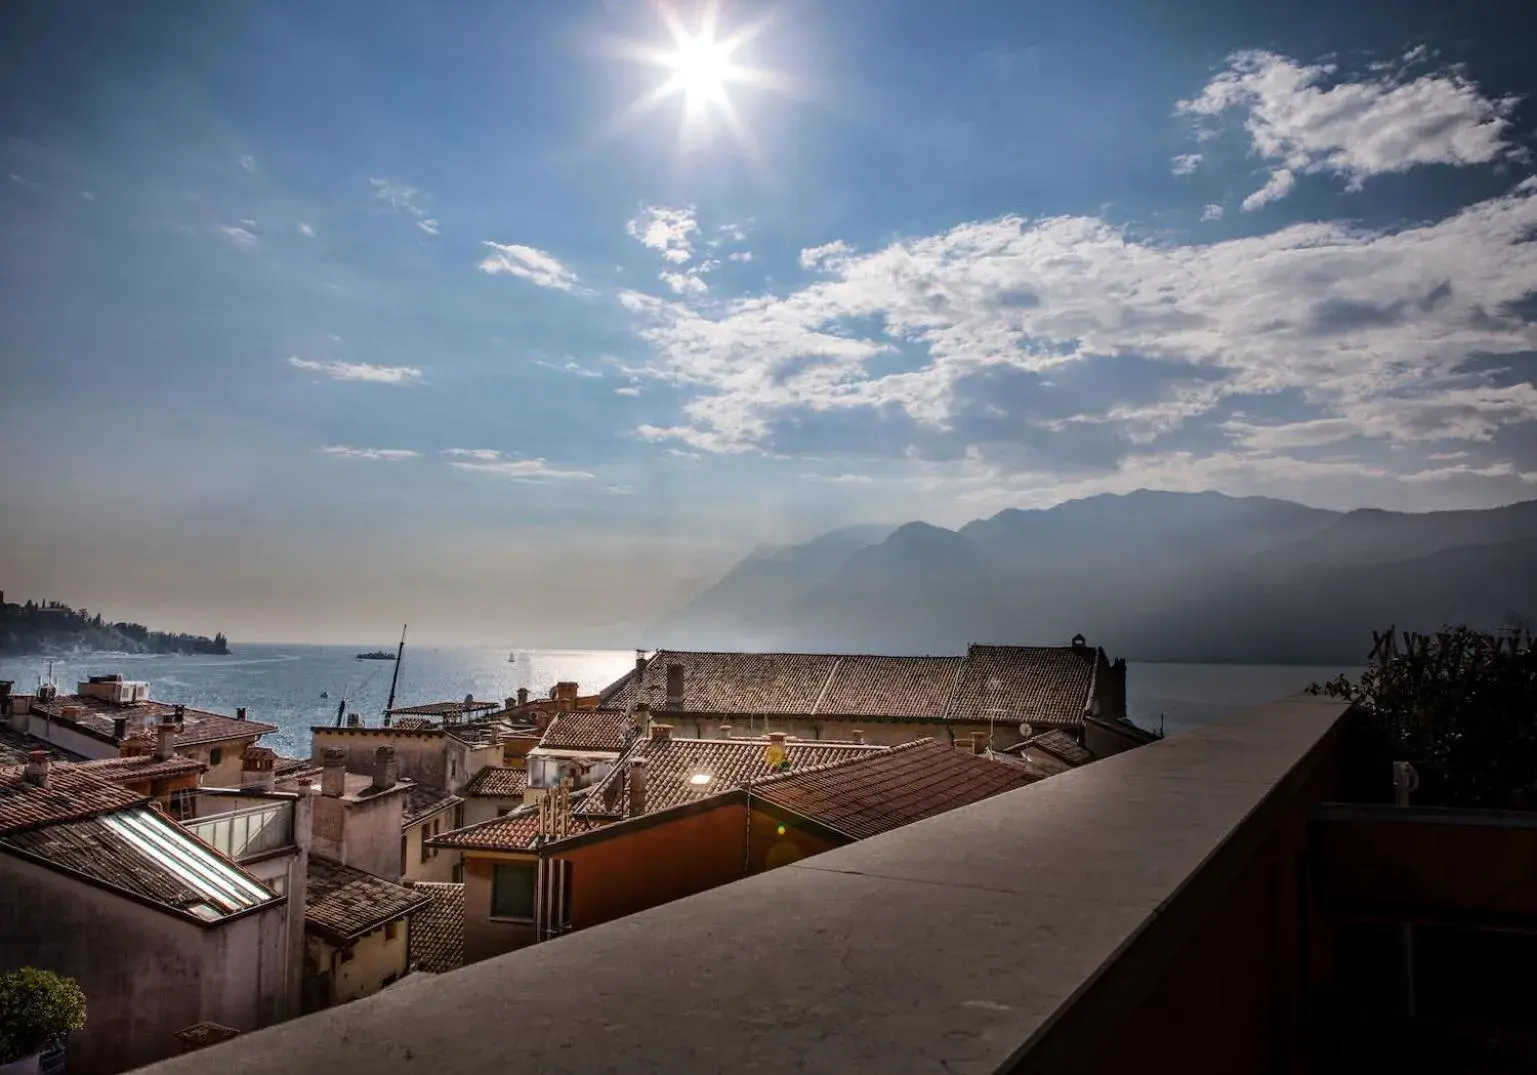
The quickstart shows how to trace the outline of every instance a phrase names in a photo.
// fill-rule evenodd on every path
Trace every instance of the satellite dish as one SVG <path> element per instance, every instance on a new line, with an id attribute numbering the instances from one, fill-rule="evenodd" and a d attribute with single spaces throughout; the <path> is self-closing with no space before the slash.
<path id="1" fill-rule="evenodd" d="M 1021 737 L 1027 739 L 1032 735 L 1033 731 L 1031 726 L 1028 722 L 1023 722 L 1018 725 L 1018 731 Z"/>

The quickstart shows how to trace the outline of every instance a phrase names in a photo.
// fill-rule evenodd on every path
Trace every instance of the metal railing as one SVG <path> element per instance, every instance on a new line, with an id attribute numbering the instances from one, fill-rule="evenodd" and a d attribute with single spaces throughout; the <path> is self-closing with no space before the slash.
<path id="1" fill-rule="evenodd" d="M 183 825 L 197 836 L 237 862 L 265 853 L 293 845 L 293 804 L 289 802 L 275 802 L 268 804 L 183 821 Z"/>

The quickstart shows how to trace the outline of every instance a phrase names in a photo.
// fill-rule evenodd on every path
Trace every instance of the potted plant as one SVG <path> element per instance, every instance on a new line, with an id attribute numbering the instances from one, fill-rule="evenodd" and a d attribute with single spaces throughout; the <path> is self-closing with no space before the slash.
<path id="1" fill-rule="evenodd" d="M 0 1075 L 33 1075 L 38 1071 L 41 1054 L 60 1046 L 64 1035 L 85 1026 L 86 1008 L 84 995 L 74 979 L 34 967 L 25 967 L 0 976 Z"/>

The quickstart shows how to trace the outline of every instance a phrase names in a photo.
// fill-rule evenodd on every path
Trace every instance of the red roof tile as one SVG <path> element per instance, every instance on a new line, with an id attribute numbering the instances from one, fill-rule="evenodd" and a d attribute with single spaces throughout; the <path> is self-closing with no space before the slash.
<path id="1" fill-rule="evenodd" d="M 417 882 L 409 886 L 412 890 L 429 898 L 429 902 L 411 913 L 409 935 L 409 962 L 414 968 L 431 973 L 442 973 L 461 967 L 464 961 L 465 905 L 464 884 L 429 882 Z"/>
<path id="2" fill-rule="evenodd" d="M 403 809 L 402 826 L 408 827 L 438 812 L 463 801 L 459 796 L 451 794 L 443 789 L 420 783 L 413 783 L 409 786 Z"/>
<path id="3" fill-rule="evenodd" d="M 109 701 L 91 696 L 61 695 L 49 701 L 32 704 L 32 711 L 57 722 L 75 727 L 96 738 L 109 742 L 119 742 L 114 725 L 116 719 L 127 720 L 126 737 L 141 735 L 155 736 L 161 716 L 174 713 L 175 705 L 152 700 L 121 706 Z M 174 741 L 177 747 L 269 734 L 278 731 L 277 726 L 249 720 L 243 721 L 219 714 L 184 706 L 183 724 Z"/>
<path id="4" fill-rule="evenodd" d="M 862 839 L 964 806 L 1034 782 L 1036 777 L 1020 768 L 996 762 L 962 749 L 926 739 L 871 756 L 768 779 L 754 786 L 752 795 L 809 818 L 854 839 Z"/>
<path id="5" fill-rule="evenodd" d="M 345 943 L 356 939 L 427 904 L 429 895 L 354 868 L 312 854 L 308 859 L 305 926 L 332 940 Z"/>
<path id="6" fill-rule="evenodd" d="M 103 777 L 67 763 L 51 763 L 47 787 L 40 787 L 26 780 L 23 766 L 0 770 L 0 834 L 85 818 L 130 807 L 143 802 L 144 797 L 123 788 Z"/>
<path id="7" fill-rule="evenodd" d="M 540 820 L 536 807 L 529 807 L 501 817 L 442 834 L 429 840 L 429 846 L 474 850 L 499 851 L 531 851 L 540 844 Z M 574 808 L 568 835 L 584 832 L 607 823 L 607 818 L 592 819 L 576 813 Z"/>
<path id="8" fill-rule="evenodd" d="M 475 774 L 467 783 L 462 792 L 465 797 L 521 797 L 527 786 L 527 770 L 496 766 L 487 766 Z"/>
<path id="9" fill-rule="evenodd" d="M 840 658 L 816 709 L 819 716 L 936 718 L 944 713 L 964 660 L 960 657 L 915 657 L 850 656 Z"/>
<path id="10" fill-rule="evenodd" d="M 620 763 L 595 785 L 573 811 L 580 816 L 625 816 L 628 811 L 628 761 L 644 757 L 647 770 L 647 813 L 708 797 L 751 780 L 758 781 L 773 775 L 767 753 L 769 743 L 762 739 L 717 740 L 670 738 L 639 740 Z M 793 740 L 786 743 L 786 756 L 792 771 L 884 752 L 890 748 L 874 745 Z M 710 779 L 695 783 L 694 776 L 707 775 Z"/>
<path id="11" fill-rule="evenodd" d="M 1079 727 L 1087 710 L 1099 653 L 1094 647 L 1032 647 L 972 645 L 970 649 L 947 714 L 951 720 L 985 721 L 992 718 L 1012 726 L 1022 722 Z"/>
<path id="12" fill-rule="evenodd" d="M 586 750 L 606 752 L 620 752 L 627 746 L 627 733 L 630 728 L 630 719 L 624 711 L 604 710 L 579 710 L 560 713 L 546 731 L 539 744 L 541 748 L 560 750 Z"/>
<path id="13" fill-rule="evenodd" d="M 166 779 L 174 777 L 200 774 L 208 769 L 205 765 L 193 758 L 178 756 L 165 760 L 160 760 L 151 755 L 102 759 L 78 763 L 77 767 L 118 784 Z"/>
<path id="14" fill-rule="evenodd" d="M 680 663 L 684 670 L 684 692 L 681 706 L 672 711 L 694 713 L 736 713 L 781 714 L 812 713 L 838 658 L 831 655 L 783 653 L 741 653 L 659 650 L 647 664 L 638 699 L 658 712 L 666 708 L 667 665 Z M 635 695 L 634 671 L 600 695 L 600 706 L 612 709 L 626 709 Z"/>

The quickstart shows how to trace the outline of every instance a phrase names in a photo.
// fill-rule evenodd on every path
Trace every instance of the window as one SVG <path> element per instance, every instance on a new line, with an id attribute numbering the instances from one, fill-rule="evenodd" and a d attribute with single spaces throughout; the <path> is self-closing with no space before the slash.
<path id="1" fill-rule="evenodd" d="M 493 918 L 532 920 L 534 916 L 534 896 L 536 869 L 535 864 L 499 864 L 494 867 L 492 883 L 491 914 Z"/>
<path id="2" fill-rule="evenodd" d="M 177 820 L 184 821 L 195 817 L 196 809 L 196 789 L 188 788 L 172 790 L 170 798 L 170 815 Z"/>
<path id="3" fill-rule="evenodd" d="M 403 835 L 401 839 L 401 863 L 403 872 L 406 865 L 409 861 L 408 836 Z"/>
<path id="4" fill-rule="evenodd" d="M 384 932 L 386 942 L 390 942 L 396 940 L 399 934 L 399 922 L 395 921 L 386 924 Z"/>
<path id="5" fill-rule="evenodd" d="M 464 804 L 461 803 L 455 806 L 453 826 L 455 829 L 464 827 Z"/>
<path id="6" fill-rule="evenodd" d="M 222 760 L 222 748 L 215 747 L 210 750 L 209 759 L 210 766 L 216 766 L 220 764 Z"/>

